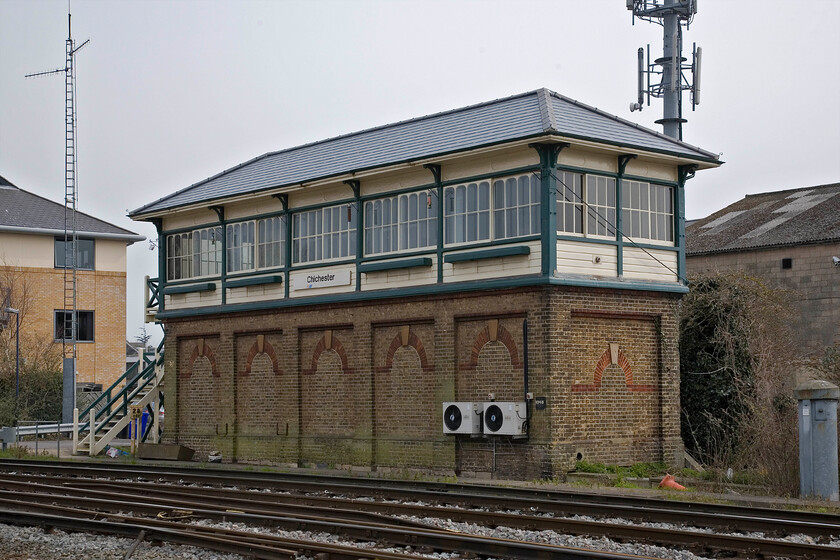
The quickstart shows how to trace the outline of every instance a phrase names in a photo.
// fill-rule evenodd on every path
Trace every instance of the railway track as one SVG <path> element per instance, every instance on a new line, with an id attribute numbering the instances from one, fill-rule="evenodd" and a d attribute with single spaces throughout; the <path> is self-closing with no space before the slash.
<path id="1" fill-rule="evenodd" d="M 98 522 L 113 522 L 147 532 L 147 538 L 164 540 L 166 531 L 187 532 L 192 539 L 198 529 L 184 527 L 183 520 L 172 520 L 176 516 L 296 531 L 329 532 L 357 542 L 374 543 L 432 551 L 459 551 L 485 557 L 524 558 L 624 558 L 628 556 L 567 549 L 550 544 L 486 538 L 437 529 L 434 524 L 441 519 L 463 523 L 470 533 L 482 527 L 509 527 L 523 531 L 610 537 L 614 540 L 660 544 L 711 556 L 814 558 L 839 558 L 840 548 L 825 544 L 840 533 L 840 516 L 598 495 L 570 492 L 432 483 L 407 484 L 393 481 L 260 473 L 228 470 L 155 468 L 120 465 L 2 461 L 0 467 L 0 505 L 12 520 L 16 512 Z M 271 556 L 260 548 L 267 546 L 297 553 L 308 549 L 300 542 L 274 542 L 255 544 L 255 558 L 295 557 Z M 808 534 L 816 543 L 790 542 L 778 539 L 779 535 Z M 351 552 L 317 550 L 334 558 L 352 558 Z M 633 520 L 621 523 L 603 519 L 618 517 Z M 370 557 L 370 549 L 363 549 L 356 558 Z M 731 535 L 714 531 L 761 532 Z M 217 539 L 239 539 L 243 536 L 213 536 Z M 651 526 L 650 522 L 671 524 L 667 527 Z M 163 527 L 160 523 L 182 523 L 178 526 Z M 122 513 L 132 511 L 129 521 Z M 581 514 L 602 519 L 580 518 Z"/>

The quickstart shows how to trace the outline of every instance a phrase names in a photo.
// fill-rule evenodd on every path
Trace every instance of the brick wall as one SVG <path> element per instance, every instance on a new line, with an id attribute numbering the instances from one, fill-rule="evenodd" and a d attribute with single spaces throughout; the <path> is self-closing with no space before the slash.
<path id="1" fill-rule="evenodd" d="M 547 287 L 323 306 L 168 321 L 167 371 L 178 371 L 173 380 L 167 375 L 167 401 L 177 403 L 174 411 L 167 407 L 167 438 L 195 448 L 200 455 L 219 449 L 230 460 L 373 469 L 413 469 L 466 475 L 484 473 L 513 478 L 549 476 L 572 467 L 579 453 L 586 459 L 626 464 L 641 461 L 674 461 L 680 449 L 678 408 L 679 390 L 675 296 Z M 487 401 L 491 392 L 498 401 L 524 401 L 526 371 L 523 323 L 528 319 L 528 389 L 547 400 L 546 410 L 532 410 L 528 439 L 455 437 L 442 434 L 442 401 Z"/>
<path id="2" fill-rule="evenodd" d="M 94 311 L 94 343 L 81 342 L 77 344 L 77 382 L 101 383 L 106 388 L 125 372 L 126 292 L 126 276 L 124 272 L 95 271 L 77 271 L 77 309 L 81 311 Z M 0 283 L 5 279 L 13 279 L 14 292 L 11 299 L 12 305 L 22 309 L 21 336 L 29 336 L 51 341 L 55 339 L 54 326 L 54 311 L 63 309 L 64 270 L 58 269 L 15 267 L 0 267 Z"/>
<path id="3" fill-rule="evenodd" d="M 820 356 L 828 345 L 840 344 L 840 267 L 833 265 L 832 256 L 840 256 L 840 242 L 816 245 L 794 246 L 786 248 L 687 257 L 687 268 L 690 274 L 708 271 L 741 271 L 749 275 L 761 278 L 771 286 L 789 290 L 795 305 L 794 330 L 798 344 L 805 356 Z M 782 259 L 790 259 L 790 268 L 783 268 Z"/>

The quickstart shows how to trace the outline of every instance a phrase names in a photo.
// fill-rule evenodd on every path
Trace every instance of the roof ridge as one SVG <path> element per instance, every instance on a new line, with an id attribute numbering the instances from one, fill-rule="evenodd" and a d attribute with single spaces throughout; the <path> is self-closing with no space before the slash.
<path id="1" fill-rule="evenodd" d="M 836 183 L 831 183 L 820 185 L 816 185 L 812 186 L 795 188 L 791 189 L 784 189 L 776 191 L 767 191 L 759 193 L 746 194 L 744 198 L 772 195 L 777 195 L 783 193 L 789 193 L 801 191 L 818 189 L 825 188 L 836 187 L 840 187 L 840 182 Z"/>
<path id="2" fill-rule="evenodd" d="M 537 94 L 543 130 L 547 132 L 558 132 L 558 129 L 554 113 L 549 107 L 551 91 L 545 88 L 536 91 Z"/>
<path id="3" fill-rule="evenodd" d="M 714 159 L 719 161 L 719 155 L 708 151 L 683 141 L 671 137 L 636 123 L 612 114 L 550 90 L 550 94 L 561 100 L 572 104 L 623 124 L 632 127 L 670 142 L 705 154 Z"/>

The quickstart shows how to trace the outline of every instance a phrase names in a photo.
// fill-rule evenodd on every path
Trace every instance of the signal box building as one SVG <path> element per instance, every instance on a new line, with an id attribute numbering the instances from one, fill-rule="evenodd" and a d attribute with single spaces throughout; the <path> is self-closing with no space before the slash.
<path id="1" fill-rule="evenodd" d="M 218 449 L 227 460 L 379 470 L 406 469 L 519 478 L 546 476 L 572 468 L 577 459 L 624 464 L 642 461 L 677 461 L 680 456 L 677 303 L 684 291 L 684 185 L 696 170 L 719 166 L 716 156 L 544 89 L 263 155 L 131 212 L 132 219 L 154 222 L 160 234 L 160 278 L 151 281 L 150 313 L 166 326 L 167 439 L 206 453 Z"/>

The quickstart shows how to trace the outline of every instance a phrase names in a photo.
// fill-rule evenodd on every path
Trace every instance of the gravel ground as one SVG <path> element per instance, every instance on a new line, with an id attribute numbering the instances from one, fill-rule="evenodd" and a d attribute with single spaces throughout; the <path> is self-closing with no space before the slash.
<path id="1" fill-rule="evenodd" d="M 46 534 L 41 528 L 31 527 L 22 527 L 0 524 L 0 559 L 9 560 L 122 560 L 135 540 L 131 539 L 76 533 L 67 533 L 57 529 Z M 246 560 L 244 556 L 211 552 L 193 547 L 168 545 L 158 546 L 142 541 L 131 556 L 131 560 Z"/>

